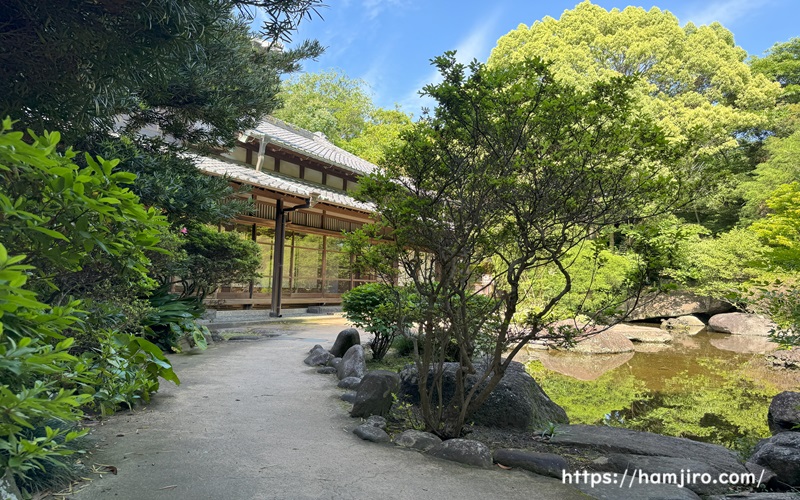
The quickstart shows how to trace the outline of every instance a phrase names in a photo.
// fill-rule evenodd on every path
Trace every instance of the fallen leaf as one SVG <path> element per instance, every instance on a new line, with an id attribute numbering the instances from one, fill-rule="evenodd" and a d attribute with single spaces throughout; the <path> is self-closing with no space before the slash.
<path id="1" fill-rule="evenodd" d="M 498 463 L 497 462 L 497 466 L 501 468 L 502 469 L 507 470 L 511 470 L 512 468 L 513 467 L 506 466 L 502 464 Z"/>

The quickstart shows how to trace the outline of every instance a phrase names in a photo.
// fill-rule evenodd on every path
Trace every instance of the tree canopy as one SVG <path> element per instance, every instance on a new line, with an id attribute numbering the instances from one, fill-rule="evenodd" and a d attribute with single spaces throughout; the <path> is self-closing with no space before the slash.
<path id="1" fill-rule="evenodd" d="M 500 38 L 489 59 L 489 65 L 509 65 L 533 56 L 552 62 L 552 71 L 555 77 L 580 88 L 619 75 L 642 77 L 637 89 L 639 105 L 656 119 L 671 140 L 689 142 L 701 157 L 738 148 L 735 134 L 765 127 L 765 116 L 760 112 L 773 106 L 780 88 L 761 74 L 754 74 L 745 62 L 747 51 L 735 45 L 732 33 L 716 22 L 704 27 L 688 23 L 682 28 L 674 14 L 654 7 L 649 12 L 640 7 L 606 10 L 586 0 L 556 19 L 547 17 L 528 26 L 522 25 Z"/>
<path id="2" fill-rule="evenodd" d="M 396 144 L 402 131 L 411 124 L 411 117 L 398 108 L 391 110 L 375 107 L 371 92 L 366 82 L 348 77 L 337 70 L 318 73 L 303 73 L 284 82 L 281 93 L 282 107 L 273 113 L 276 117 L 314 132 L 323 132 L 332 143 L 369 161 L 379 163 L 383 157 L 383 150 Z"/>
<path id="3" fill-rule="evenodd" d="M 485 401 L 517 351 L 539 335 L 555 305 L 571 290 L 568 253 L 600 231 L 635 216 L 644 217 L 666 209 L 684 188 L 677 180 L 678 154 L 650 119 L 638 112 L 631 94 L 636 80 L 623 76 L 593 83 L 581 89 L 553 78 L 545 64 L 533 57 L 511 65 L 488 67 L 474 61 L 469 67 L 456 63 L 453 52 L 434 60 L 444 80 L 423 90 L 439 102 L 433 113 L 426 115 L 403 136 L 404 141 L 388 153 L 385 172 L 373 174 L 362 182 L 361 196 L 375 204 L 381 220 L 350 241 L 362 264 L 376 263 L 392 282 L 392 268 L 385 265 L 396 258 L 421 299 L 420 343 L 415 360 L 420 375 L 434 371 L 433 380 L 439 380 L 450 346 L 456 346 L 459 378 L 476 371 L 472 358 L 478 349 L 491 360 L 471 391 L 465 391 L 462 378 L 453 401 L 435 401 L 442 388 L 425 387 L 425 376 L 420 376 L 421 409 L 428 429 L 447 437 L 458 436 L 467 416 Z M 522 284 L 527 271 L 552 264 L 564 278 L 563 284 L 525 318 L 519 317 L 517 307 L 527 291 Z M 387 245 L 368 245 L 364 234 L 380 235 L 391 230 L 392 239 Z M 481 279 L 485 272 L 493 276 L 488 284 Z"/>

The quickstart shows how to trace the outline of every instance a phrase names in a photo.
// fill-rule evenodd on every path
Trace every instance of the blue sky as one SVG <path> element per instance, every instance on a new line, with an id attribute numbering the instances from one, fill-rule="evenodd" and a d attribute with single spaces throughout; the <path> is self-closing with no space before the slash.
<path id="1" fill-rule="evenodd" d="M 315 72 L 337 68 L 349 77 L 363 79 L 371 88 L 375 105 L 392 108 L 396 102 L 406 111 L 418 116 L 423 101 L 418 97 L 418 89 L 435 79 L 436 73 L 430 65 L 430 59 L 448 50 L 457 50 L 460 61 L 475 59 L 485 61 L 498 38 L 522 24 L 529 25 L 547 15 L 558 19 L 563 11 L 574 8 L 580 0 L 482 0 L 327 0 L 328 6 L 320 10 L 322 17 L 304 21 L 295 39 L 317 38 L 328 49 L 318 60 L 304 62 L 304 71 Z M 800 35 L 800 0 L 668 0 L 643 2 L 593 0 L 595 4 L 607 9 L 637 5 L 649 10 L 653 6 L 672 12 L 684 24 L 690 20 L 698 25 L 718 21 L 733 32 L 736 42 L 751 54 L 760 55 L 774 44 Z"/>

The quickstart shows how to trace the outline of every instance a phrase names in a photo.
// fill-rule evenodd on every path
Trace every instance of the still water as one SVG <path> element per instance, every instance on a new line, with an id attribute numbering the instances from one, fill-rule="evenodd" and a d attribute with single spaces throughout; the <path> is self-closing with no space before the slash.
<path id="1" fill-rule="evenodd" d="M 636 352 L 608 355 L 584 355 L 552 351 L 528 351 L 516 359 L 526 363 L 529 372 L 555 402 L 565 408 L 572 423 L 605 424 L 655 432 L 722 444 L 746 454 L 757 440 L 770 435 L 767 425 L 767 412 L 772 396 L 784 390 L 797 390 L 800 386 L 800 372 L 773 369 L 765 359 L 764 353 L 774 350 L 776 346 L 763 337 L 731 335 L 702 331 L 694 336 L 675 334 L 672 342 L 667 344 L 635 343 Z"/>

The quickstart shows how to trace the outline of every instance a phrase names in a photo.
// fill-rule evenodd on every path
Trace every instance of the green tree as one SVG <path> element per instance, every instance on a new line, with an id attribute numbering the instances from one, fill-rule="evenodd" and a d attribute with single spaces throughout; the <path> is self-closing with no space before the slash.
<path id="1" fill-rule="evenodd" d="M 565 260 L 569 251 L 606 228 L 637 214 L 640 218 L 665 209 L 683 187 L 676 184 L 676 157 L 661 133 L 647 118 L 640 116 L 630 94 L 636 82 L 626 77 L 594 83 L 582 91 L 553 78 L 545 65 L 536 59 L 524 59 L 513 65 L 487 67 L 474 61 L 468 68 L 455 62 L 453 52 L 434 60 L 443 77 L 442 83 L 424 89 L 439 105 L 403 136 L 404 142 L 388 154 L 384 170 L 362 180 L 361 196 L 375 204 L 381 220 L 363 232 L 378 235 L 390 231 L 392 238 L 384 245 L 363 245 L 364 233 L 350 240 L 360 263 L 369 264 L 389 256 L 397 260 L 420 297 L 419 348 L 415 350 L 415 363 L 420 376 L 421 410 L 427 429 L 446 437 L 458 436 L 467 418 L 488 398 L 516 352 L 539 334 L 552 310 L 571 289 L 572 279 Z M 541 266 L 555 266 L 565 282 L 542 307 L 523 317 L 517 314 L 524 275 Z M 456 345 L 457 373 L 455 396 L 449 401 L 440 400 L 443 368 L 451 345 Z M 487 369 L 477 373 L 477 384 L 468 392 L 463 388 L 466 375 L 477 372 L 471 354 L 481 350 L 488 358 Z M 390 280 L 396 279 L 387 265 L 379 269 Z M 490 294 L 486 300 L 474 300 L 480 294 Z"/>
<path id="2" fill-rule="evenodd" d="M 411 117 L 399 109 L 389 110 L 375 107 L 367 83 L 357 79 L 352 79 L 336 71 L 317 73 L 304 73 L 285 82 L 281 95 L 283 107 L 273 112 L 274 116 L 313 132 L 322 132 L 332 143 L 369 161 L 378 163 L 382 160 L 384 148 L 396 145 L 403 130 L 411 124 Z"/>
<path id="3" fill-rule="evenodd" d="M 275 107 L 281 73 L 297 70 L 300 59 L 318 56 L 322 50 L 318 42 L 304 42 L 294 49 L 278 50 L 281 40 L 288 41 L 293 30 L 322 4 L 316 0 L 187 0 L 158 0 L 142 4 L 119 2 L 77 2 L 12 0 L 4 3 L 0 20 L 4 28 L 0 34 L 0 79 L 5 90 L 0 97 L 0 116 L 12 116 L 20 120 L 23 128 L 66 131 L 66 142 L 85 148 L 85 139 L 105 135 L 123 123 L 133 134 L 146 126 L 156 126 L 174 138 L 194 144 L 230 145 L 239 131 L 249 128 Z M 264 11 L 268 20 L 259 33 L 251 33 L 248 24 L 260 10 Z M 263 43 L 253 41 L 253 36 L 267 40 Z"/>
<path id="4" fill-rule="evenodd" d="M 564 12 L 559 20 L 549 16 L 528 26 L 522 25 L 500 38 L 489 59 L 489 65 L 509 65 L 532 56 L 552 61 L 552 73 L 561 81 L 581 88 L 620 75 L 641 77 L 634 90 L 639 107 L 656 120 L 671 141 L 689 145 L 692 149 L 691 161 L 704 163 L 715 170 L 717 189 L 710 195 L 700 199 L 686 215 L 716 230 L 734 225 L 740 204 L 736 192 L 739 176 L 754 166 L 740 146 L 742 142 L 755 141 L 772 125 L 766 112 L 773 108 L 780 91 L 779 85 L 753 70 L 744 62 L 748 54 L 740 47 L 735 46 L 732 33 L 716 22 L 708 26 L 682 25 L 672 13 L 655 8 L 647 11 L 640 7 L 606 10 L 587 0 Z"/>
<path id="5" fill-rule="evenodd" d="M 751 67 L 754 72 L 762 74 L 771 80 L 779 82 L 784 91 L 780 99 L 786 103 L 800 103 L 800 36 L 785 42 L 776 44 L 765 53 L 764 57 L 753 57 L 751 61 Z"/>
<path id="6" fill-rule="evenodd" d="M 765 216 L 768 211 L 767 201 L 775 192 L 782 185 L 800 181 L 800 129 L 786 138 L 770 137 L 765 142 L 764 151 L 767 156 L 766 160 L 758 165 L 747 180 L 741 184 L 741 189 L 746 202 L 742 209 L 742 214 L 746 221 Z"/>

